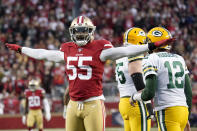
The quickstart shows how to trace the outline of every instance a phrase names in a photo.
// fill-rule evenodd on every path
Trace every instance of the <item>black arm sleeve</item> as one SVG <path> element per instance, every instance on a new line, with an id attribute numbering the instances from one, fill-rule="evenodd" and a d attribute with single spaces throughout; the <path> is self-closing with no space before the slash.
<path id="1" fill-rule="evenodd" d="M 143 91 L 141 97 L 143 101 L 147 101 L 152 99 L 155 95 L 155 91 L 157 87 L 157 76 L 152 74 L 150 76 L 149 74 L 146 78 L 146 87 Z"/>
<path id="2" fill-rule="evenodd" d="M 189 111 L 189 115 L 190 115 L 192 103 L 192 91 L 190 79 L 188 73 L 185 77 L 185 86 L 184 91 L 186 96 L 186 100 L 188 107 Z"/>
<path id="3" fill-rule="evenodd" d="M 145 85 L 143 79 L 142 73 L 138 73 L 140 72 L 137 73 L 133 73 L 131 76 L 137 91 L 141 90 L 145 88 Z"/>

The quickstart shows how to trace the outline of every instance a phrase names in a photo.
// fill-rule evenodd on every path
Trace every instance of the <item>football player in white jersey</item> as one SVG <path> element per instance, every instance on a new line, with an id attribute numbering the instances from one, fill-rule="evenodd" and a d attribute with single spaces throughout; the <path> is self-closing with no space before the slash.
<path id="1" fill-rule="evenodd" d="M 143 70 L 146 81 L 146 86 L 143 92 L 134 94 L 130 102 L 138 101 L 142 101 L 140 100 L 146 101 L 152 99 L 154 96 L 154 102 L 156 113 L 158 123 L 159 131 L 184 131 L 186 124 L 189 125 L 188 118 L 190 113 L 192 96 L 191 86 L 190 79 L 188 73 L 189 73 L 186 66 L 184 59 L 180 55 L 174 54 L 169 52 L 170 46 L 168 45 L 155 50 L 152 54 L 146 56 L 142 62 L 143 66 Z M 147 36 L 150 40 L 152 42 L 160 41 L 161 40 L 172 37 L 170 33 L 167 29 L 160 27 L 155 27 L 148 32 Z M 186 129 L 189 130 L 191 129 Z"/>
<path id="2" fill-rule="evenodd" d="M 151 124 L 151 120 L 147 119 L 149 114 L 153 114 L 152 108 L 151 101 L 147 104 L 149 106 L 147 106 L 142 102 L 135 103 L 135 107 L 131 106 L 130 102 L 129 100 L 132 95 L 138 91 L 143 89 L 145 86 L 143 79 L 142 70 L 142 59 L 144 58 L 144 54 L 142 52 L 142 54 L 131 57 L 124 57 L 117 60 L 116 61 L 116 79 L 118 83 L 118 87 L 120 94 L 119 110 L 124 121 L 124 130 L 127 131 L 150 131 Z M 141 45 L 145 43 L 146 43 L 146 35 L 143 29 L 135 27 L 128 29 L 124 34 L 123 38 L 124 44 L 124 46 L 135 45 Z M 147 112 L 147 108 L 145 107 L 149 107 L 149 111 L 152 111 L 149 113 Z"/>

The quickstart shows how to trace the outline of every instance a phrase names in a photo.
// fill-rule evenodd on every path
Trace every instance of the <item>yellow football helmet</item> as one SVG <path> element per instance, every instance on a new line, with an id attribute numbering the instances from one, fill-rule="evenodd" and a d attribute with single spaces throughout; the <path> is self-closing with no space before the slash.
<path id="1" fill-rule="evenodd" d="M 162 27 L 156 27 L 152 28 L 148 33 L 147 36 L 149 41 L 153 43 L 154 42 L 155 42 L 167 39 L 172 38 L 172 36 L 170 32 L 166 29 Z M 159 48 L 168 49 L 168 50 L 172 47 L 170 45 L 166 45 Z"/>
<path id="2" fill-rule="evenodd" d="M 28 86 L 31 91 L 34 91 L 39 88 L 40 85 L 40 81 L 39 80 L 31 79 L 33 80 L 29 81 Z"/>
<path id="3" fill-rule="evenodd" d="M 129 29 L 124 33 L 123 39 L 124 45 L 132 44 L 137 45 L 147 44 L 146 43 L 146 35 L 143 29 L 135 27 L 133 27 Z"/>
<path id="4" fill-rule="evenodd" d="M 88 17 L 84 16 L 80 16 L 76 18 L 75 18 L 72 22 L 69 29 L 70 34 L 71 38 L 71 40 L 77 44 L 78 46 L 82 46 L 86 45 L 89 41 L 94 39 L 93 34 L 94 36 L 94 32 L 96 28 L 92 22 Z"/>

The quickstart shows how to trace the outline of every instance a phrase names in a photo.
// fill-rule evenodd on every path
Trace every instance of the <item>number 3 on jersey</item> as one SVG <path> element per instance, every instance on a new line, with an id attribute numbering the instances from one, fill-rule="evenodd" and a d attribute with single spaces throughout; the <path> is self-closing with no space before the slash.
<path id="1" fill-rule="evenodd" d="M 164 64 L 165 66 L 168 70 L 169 82 L 167 86 L 168 86 L 168 89 L 173 88 L 183 88 L 183 82 L 184 70 L 181 62 L 179 61 L 174 61 L 171 63 L 168 61 L 167 60 Z"/>
<path id="2" fill-rule="evenodd" d="M 82 56 L 80 57 L 67 57 L 67 70 L 72 70 L 73 73 L 72 74 L 68 74 L 69 80 L 73 80 L 77 78 L 77 77 L 82 80 L 87 80 L 91 79 L 92 75 L 92 68 L 90 66 L 86 65 L 83 64 L 84 61 L 92 61 L 92 57 L 90 56 L 86 57 L 82 57 Z M 82 70 L 86 70 L 87 74 L 85 75 L 77 72 L 77 68 L 81 69 Z M 78 63 L 77 67 L 74 65 L 69 64 L 71 63 L 69 62 L 74 61 L 78 62 Z"/>

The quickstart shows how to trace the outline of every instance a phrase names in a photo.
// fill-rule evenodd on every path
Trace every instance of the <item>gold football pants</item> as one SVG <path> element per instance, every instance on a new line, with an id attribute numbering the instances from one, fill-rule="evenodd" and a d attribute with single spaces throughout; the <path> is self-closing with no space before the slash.
<path id="1" fill-rule="evenodd" d="M 105 129 L 105 109 L 104 104 L 102 100 L 96 100 L 87 102 L 83 102 L 83 103 L 70 100 L 68 106 L 67 105 L 66 120 L 66 131 L 104 131 Z"/>
<path id="2" fill-rule="evenodd" d="M 134 107 L 130 105 L 129 99 L 128 97 L 126 98 L 120 98 L 119 106 L 119 110 L 122 117 L 124 121 L 124 131 L 150 131 L 151 125 L 151 120 L 147 120 L 147 117 L 148 113 L 145 104 L 142 102 L 136 102 Z"/>
<path id="3" fill-rule="evenodd" d="M 159 111 L 156 112 L 157 121 L 158 125 L 158 131 L 184 131 L 184 129 L 187 123 L 188 119 L 188 108 L 183 106 L 176 106 L 172 107 L 169 107 L 163 110 Z"/>
<path id="4" fill-rule="evenodd" d="M 42 129 L 43 129 L 43 115 L 41 109 L 32 110 L 30 109 L 28 114 L 27 117 L 27 127 L 34 127 L 35 122 L 37 127 L 37 128 Z"/>

